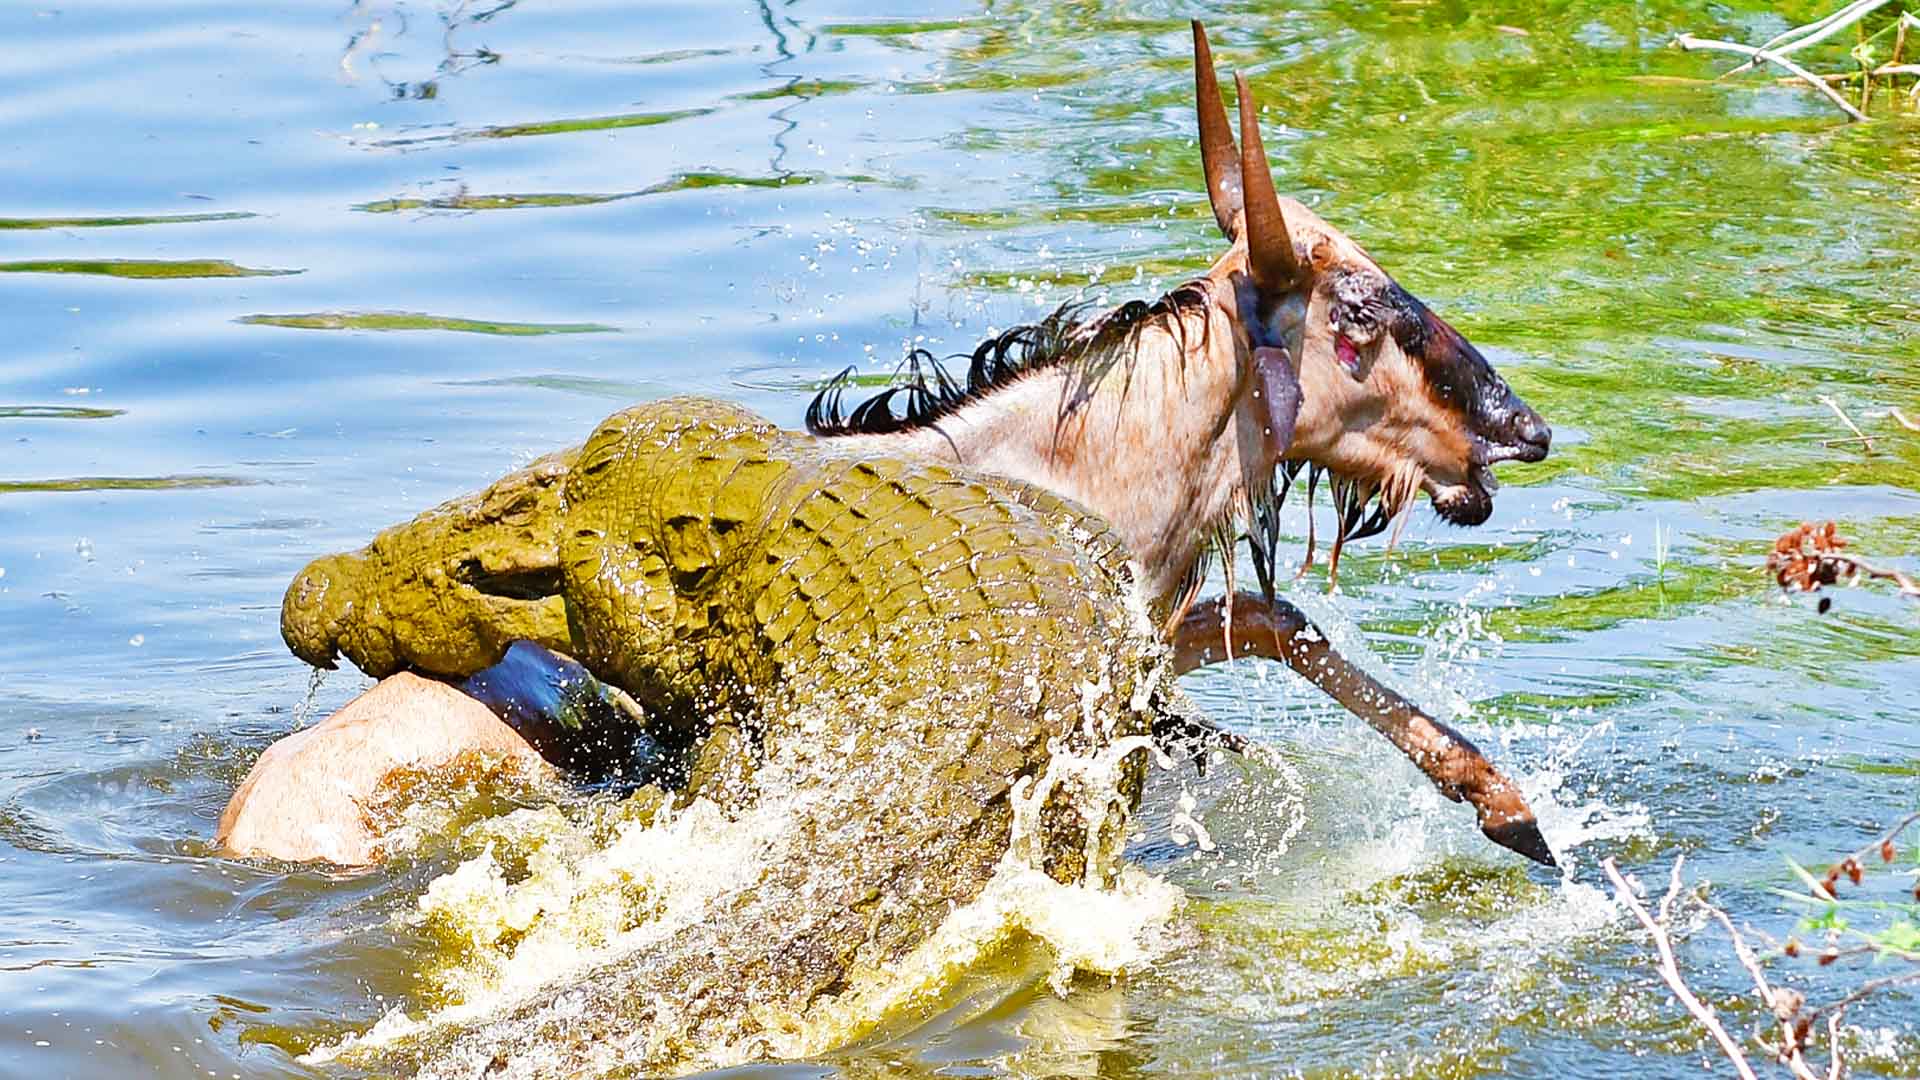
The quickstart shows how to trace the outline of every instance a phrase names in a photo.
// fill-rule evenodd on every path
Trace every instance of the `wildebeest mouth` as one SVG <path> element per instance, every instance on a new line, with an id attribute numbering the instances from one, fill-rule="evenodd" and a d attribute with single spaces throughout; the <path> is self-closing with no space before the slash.
<path id="1" fill-rule="evenodd" d="M 1514 426 L 1517 434 L 1513 442 L 1495 442 L 1477 434 L 1471 437 L 1470 464 L 1462 484 L 1441 484 L 1429 477 L 1423 484 L 1439 516 L 1452 525 L 1479 526 L 1489 519 L 1493 509 L 1493 499 L 1501 487 L 1492 466 L 1503 461 L 1537 462 L 1546 458 L 1550 448 L 1551 430 L 1528 409 L 1530 415 Z"/>
<path id="2" fill-rule="evenodd" d="M 1493 508 L 1493 497 L 1498 491 L 1498 482 L 1489 466 L 1475 464 L 1469 468 L 1464 483 L 1441 485 L 1429 478 L 1424 485 L 1439 516 L 1450 524 L 1469 527 L 1483 524 L 1491 515 Z"/>

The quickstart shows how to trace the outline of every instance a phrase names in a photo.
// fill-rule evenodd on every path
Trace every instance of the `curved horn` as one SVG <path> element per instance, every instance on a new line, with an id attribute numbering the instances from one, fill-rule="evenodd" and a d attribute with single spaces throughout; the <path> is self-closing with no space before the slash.
<path id="1" fill-rule="evenodd" d="M 1202 23 L 1196 19 L 1191 23 L 1193 33 L 1197 116 L 1207 192 L 1217 222 L 1223 234 L 1230 240 L 1235 238 L 1238 217 L 1243 208 L 1241 166 L 1216 77 L 1209 43 Z"/>
<path id="2" fill-rule="evenodd" d="M 1262 293 L 1285 291 L 1299 282 L 1300 271 L 1289 232 L 1277 196 L 1259 132 L 1256 108 L 1244 76 L 1236 72 L 1235 77 L 1239 100 L 1241 139 L 1240 171 L 1242 183 L 1251 276 Z"/>

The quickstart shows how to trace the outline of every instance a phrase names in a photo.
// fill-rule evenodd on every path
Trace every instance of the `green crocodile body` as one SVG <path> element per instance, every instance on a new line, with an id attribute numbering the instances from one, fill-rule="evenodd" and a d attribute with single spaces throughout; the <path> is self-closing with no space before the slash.
<path id="1" fill-rule="evenodd" d="M 376 677 L 407 668 L 457 678 L 496 662 L 509 642 L 525 638 L 569 654 L 635 698 L 657 731 L 692 747 L 683 801 L 699 795 L 731 808 L 751 806 L 764 783 L 811 785 L 804 818 L 752 887 L 716 901 L 706 918 L 582 980 L 566 993 L 590 995 L 596 1006 L 554 1018 L 551 1002 L 527 1004 L 514 1019 L 463 1035 L 462 1054 L 509 1054 L 511 1045 L 577 1045 L 584 1061 L 616 1045 L 648 1062 L 715 1061 L 696 1048 L 749 1045 L 771 1016 L 801 1017 L 921 944 L 954 907 L 975 899 L 1016 842 L 1017 796 L 1063 754 L 1096 756 L 1143 742 L 1162 701 L 1163 651 L 1130 588 L 1123 550 L 1101 520 L 1041 490 L 924 461 L 854 457 L 719 402 L 679 398 L 626 410 L 605 421 L 579 451 L 561 453 L 381 534 L 363 551 L 316 560 L 287 591 L 282 631 L 298 656 L 326 666 L 340 653 Z M 1027 859 L 1059 882 L 1095 881 L 1112 871 L 1148 759 L 1142 744 L 1106 787 L 1068 780 L 1041 791 Z"/>

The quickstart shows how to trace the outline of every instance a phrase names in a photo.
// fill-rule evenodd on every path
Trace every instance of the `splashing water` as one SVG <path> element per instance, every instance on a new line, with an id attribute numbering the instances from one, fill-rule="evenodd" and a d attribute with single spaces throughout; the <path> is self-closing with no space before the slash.
<path id="1" fill-rule="evenodd" d="M 294 729 L 304 729 L 311 721 L 321 690 L 329 673 L 328 669 L 313 667 L 309 672 L 305 694 L 295 707 L 293 713 Z"/>
<path id="2" fill-rule="evenodd" d="M 455 868 L 433 879 L 397 923 L 432 943 L 418 977 L 425 988 L 414 1002 L 390 1010 L 368 1030 L 306 1054 L 306 1064 L 388 1062 L 393 1055 L 416 1056 L 421 1075 L 462 1075 L 473 1062 L 464 1042 L 444 1050 L 445 1034 L 465 1027 L 481 1045 L 510 1044 L 513 1075 L 545 1075 L 595 1067 L 564 1042 L 538 1033 L 539 1027 L 584 1006 L 577 990 L 622 965 L 669 963 L 685 932 L 733 919 L 736 899 L 762 891 L 779 866 L 815 852 L 801 841 L 820 795 L 804 774 L 772 763 L 757 777 L 766 792 L 751 808 L 730 814 L 703 798 L 678 809 L 651 790 L 630 797 L 523 809 L 465 826 L 455 844 L 468 853 Z M 1127 758 L 1151 747 L 1146 737 L 1128 737 L 1083 754 L 1059 739 L 1043 774 L 1019 779 L 1011 792 L 1012 824 L 1005 855 L 974 899 L 951 910 L 928 937 L 895 963 L 856 967 L 844 987 L 798 1016 L 778 1016 L 779 1002 L 760 1002 L 769 1019 L 752 1039 L 685 1047 L 661 1033 L 638 1032 L 654 1063 L 679 1069 L 816 1055 L 890 1025 L 909 1024 L 949 1000 L 964 978 L 1014 951 L 1042 957 L 1020 970 L 1065 995 L 1078 975 L 1115 976 L 1144 968 L 1165 950 L 1183 894 L 1178 887 L 1119 859 L 1118 829 L 1088 829 L 1086 880 L 1064 885 L 1044 872 L 1043 813 L 1057 813 L 1057 796 L 1066 796 L 1087 821 L 1103 821 L 1120 804 Z M 802 868 L 802 883 L 777 908 L 802 919 L 815 886 L 851 872 L 839 860 L 818 860 Z"/>

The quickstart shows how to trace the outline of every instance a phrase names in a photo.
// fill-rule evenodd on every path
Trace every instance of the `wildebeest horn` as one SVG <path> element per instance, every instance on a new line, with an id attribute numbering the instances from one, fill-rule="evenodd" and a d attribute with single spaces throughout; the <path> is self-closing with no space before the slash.
<path id="1" fill-rule="evenodd" d="M 1257 110 L 1244 76 L 1235 72 L 1240 111 L 1240 174 L 1246 226 L 1251 276 L 1260 290 L 1269 294 L 1288 290 L 1298 283 L 1300 270 L 1291 239 L 1272 181 L 1258 126 Z"/>
<path id="2" fill-rule="evenodd" d="M 1193 20 L 1196 105 L 1205 179 L 1210 202 L 1221 231 L 1230 240 L 1235 239 L 1238 219 L 1243 207 L 1241 166 L 1222 100 L 1204 27 L 1200 20 Z"/>

